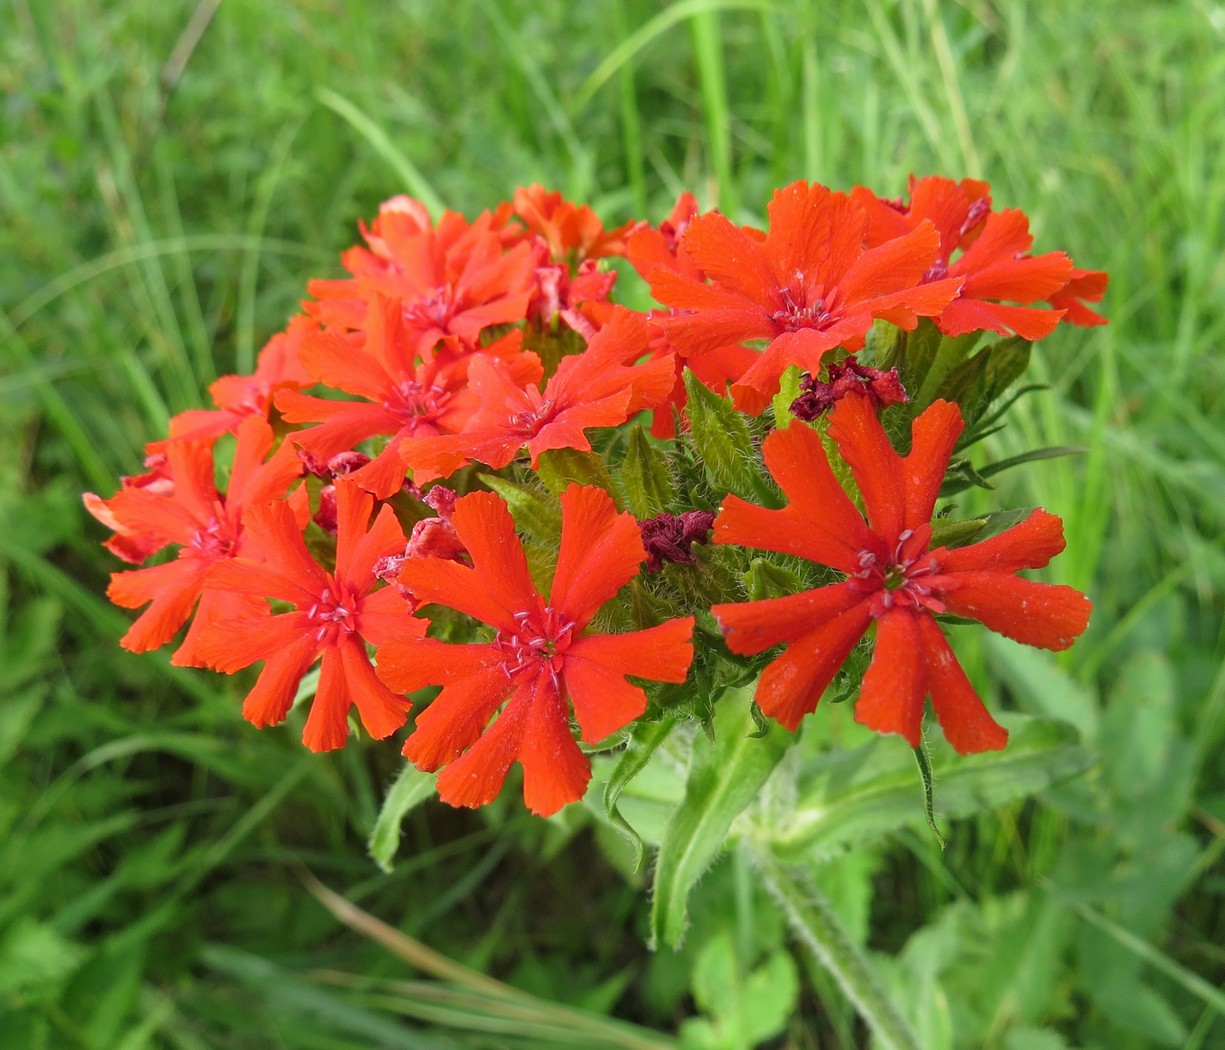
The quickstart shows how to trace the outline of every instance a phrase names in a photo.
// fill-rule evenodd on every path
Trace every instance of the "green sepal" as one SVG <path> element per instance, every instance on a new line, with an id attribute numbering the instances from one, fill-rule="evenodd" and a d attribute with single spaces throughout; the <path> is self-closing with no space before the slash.
<path id="1" fill-rule="evenodd" d="M 560 541 L 561 527 L 561 514 L 560 505 L 555 495 L 546 491 L 536 482 L 517 482 L 492 474 L 481 474 L 479 480 L 506 501 L 518 530 L 530 539 L 539 543 L 556 545 Z"/>
<path id="2" fill-rule="evenodd" d="M 981 331 L 955 337 L 944 336 L 930 319 L 923 318 L 912 332 L 906 333 L 898 364 L 901 381 L 911 398 L 911 405 L 915 415 L 938 397 L 947 397 L 941 392 L 944 383 L 951 372 L 965 363 L 982 337 Z"/>
<path id="3" fill-rule="evenodd" d="M 946 547 L 952 549 L 983 541 L 1021 523 L 1033 513 L 1034 508 L 1017 509 L 997 511 L 978 518 L 956 521 L 937 518 L 932 521 L 933 533 L 931 541 L 931 548 Z"/>
<path id="4" fill-rule="evenodd" d="M 791 408 L 792 403 L 802 394 L 801 381 L 805 373 L 796 365 L 792 365 L 785 370 L 780 378 L 780 385 L 779 390 L 772 399 L 771 406 L 776 426 L 785 426 L 792 417 Z"/>
<path id="5" fill-rule="evenodd" d="M 369 854 L 382 871 L 389 874 L 393 869 L 393 861 L 399 845 L 402 821 L 413 808 L 430 798 L 436 793 L 435 777 L 433 773 L 422 772 L 410 763 L 406 764 L 388 791 L 370 834 L 367 846 Z"/>
<path id="6" fill-rule="evenodd" d="M 687 924 L 687 902 L 691 890 L 719 854 L 729 846 L 728 834 L 734 821 L 755 799 L 795 737 L 775 725 L 761 738 L 751 736 L 756 728 L 747 691 L 729 691 L 717 705 L 714 720 L 715 742 L 701 736 L 695 738 L 684 798 L 669 820 L 662 840 L 655 869 L 651 918 L 651 944 L 679 945 Z"/>
<path id="7" fill-rule="evenodd" d="M 656 750 L 676 726 L 678 719 L 676 715 L 669 715 L 656 722 L 638 722 L 632 728 L 627 739 L 625 748 L 604 786 L 603 803 L 605 814 L 611 824 L 626 837 L 634 851 L 631 871 L 637 872 L 642 864 L 644 845 L 642 837 L 619 811 L 618 800 L 625 787 L 640 773 Z"/>
<path id="8" fill-rule="evenodd" d="M 647 435 L 641 426 L 634 426 L 629 433 L 628 446 L 619 473 L 627 507 L 640 521 L 662 514 L 675 504 L 678 496 L 676 482 L 665 454 Z"/>
<path id="9" fill-rule="evenodd" d="M 547 450 L 540 455 L 537 473 L 547 488 L 556 495 L 560 495 L 570 484 L 599 487 L 612 496 L 619 503 L 612 477 L 602 459 L 594 452 L 565 448 Z"/>
<path id="10" fill-rule="evenodd" d="M 763 475 L 759 457 L 746 417 L 735 409 L 730 401 L 709 390 L 687 369 L 684 375 L 688 395 L 687 414 L 691 428 L 690 435 L 708 475 L 715 486 L 757 503 L 767 500 L 773 505 L 778 499 Z"/>
<path id="11" fill-rule="evenodd" d="M 748 599 L 752 601 L 789 595 L 808 589 L 806 584 L 797 573 L 763 557 L 755 557 L 743 577 L 744 585 L 747 592 Z"/>
<path id="12" fill-rule="evenodd" d="M 935 397 L 958 403 L 968 427 L 977 422 L 991 404 L 1014 382 L 1023 374 L 1029 362 L 1032 343 L 1018 337 L 1011 337 L 996 342 L 985 347 L 953 368 L 945 375 L 935 393 Z"/>

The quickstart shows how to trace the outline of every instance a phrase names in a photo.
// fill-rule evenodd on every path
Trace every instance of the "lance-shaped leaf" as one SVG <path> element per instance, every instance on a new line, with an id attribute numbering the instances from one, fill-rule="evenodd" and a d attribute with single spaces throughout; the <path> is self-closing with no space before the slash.
<path id="1" fill-rule="evenodd" d="M 561 530 L 561 515 L 560 504 L 556 496 L 542 488 L 539 484 L 515 482 L 495 475 L 482 473 L 479 479 L 507 502 L 517 528 L 528 537 L 536 542 L 556 545 L 560 538 Z"/>
<path id="2" fill-rule="evenodd" d="M 603 803 L 606 817 L 629 841 L 634 851 L 632 870 L 637 871 L 641 865 L 644 847 L 642 836 L 623 816 L 618 807 L 618 801 L 624 789 L 644 768 L 661 743 L 667 738 L 677 723 L 677 716 L 670 715 L 657 722 L 639 722 L 632 729 L 625 748 L 605 783 L 603 794 Z"/>
<path id="3" fill-rule="evenodd" d="M 1012 337 L 990 344 L 953 368 L 942 378 L 935 396 L 958 403 L 961 407 L 967 426 L 972 426 L 986 410 L 1027 368 L 1032 344 L 1019 337 Z"/>
<path id="4" fill-rule="evenodd" d="M 776 819 L 769 841 L 774 854 L 783 861 L 817 861 L 881 837 L 904 826 L 925 823 L 925 792 L 911 752 L 893 741 L 876 741 L 855 750 L 828 753 L 812 761 L 802 774 L 798 800 Z M 1012 715 L 1000 719 L 1011 731 L 1007 750 L 959 757 L 942 741 L 932 749 L 936 812 L 944 818 L 965 817 L 1033 794 L 1084 771 L 1092 762 L 1092 753 L 1080 746 L 1078 733 L 1067 723 Z"/>
<path id="5" fill-rule="evenodd" d="M 541 479 L 550 491 L 558 495 L 572 484 L 599 487 L 617 500 L 617 495 L 610 472 L 597 453 L 568 448 L 555 448 L 541 453 L 537 470 Z"/>
<path id="6" fill-rule="evenodd" d="M 719 854 L 726 848 L 732 823 L 754 800 L 795 737 L 774 725 L 764 737 L 753 736 L 757 729 L 750 712 L 749 692 L 736 690 L 725 695 L 716 709 L 713 742 L 702 736 L 696 737 L 684 798 L 670 819 L 662 840 L 655 870 L 651 922 L 653 944 L 679 945 L 686 927 L 688 894 Z"/>
<path id="7" fill-rule="evenodd" d="M 389 873 L 393 870 L 395 855 L 398 849 L 403 819 L 415 806 L 436 795 L 435 774 L 420 771 L 411 764 L 406 764 L 388 792 L 372 829 L 368 842 L 369 854 L 383 871 Z"/>

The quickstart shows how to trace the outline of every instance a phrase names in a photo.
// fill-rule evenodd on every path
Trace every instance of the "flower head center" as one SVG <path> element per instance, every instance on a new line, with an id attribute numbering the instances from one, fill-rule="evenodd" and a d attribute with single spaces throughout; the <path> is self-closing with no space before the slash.
<path id="1" fill-rule="evenodd" d="M 827 327 L 834 315 L 825 299 L 821 297 L 811 298 L 804 284 L 804 274 L 798 271 L 792 284 L 778 289 L 783 305 L 771 314 L 772 320 L 783 328 L 789 331 Z"/>
<path id="2" fill-rule="evenodd" d="M 415 380 L 403 380 L 393 390 L 383 405 L 406 425 L 415 426 L 434 420 L 441 414 L 450 398 L 449 392 L 443 387 L 435 385 L 428 386 Z"/>
<path id="3" fill-rule="evenodd" d="M 336 593 L 330 587 L 326 587 L 307 611 L 308 622 L 315 628 L 316 640 L 321 643 L 332 644 L 341 636 L 353 633 L 357 629 L 354 617 L 356 603 L 342 594 Z"/>
<path id="4" fill-rule="evenodd" d="M 493 646 L 503 657 L 503 670 L 511 678 L 532 669 L 546 669 L 555 676 L 560 672 L 565 654 L 573 638 L 575 622 L 564 617 L 552 607 L 545 607 L 541 612 L 525 611 L 514 614 L 515 628 L 500 630 L 494 640 Z"/>
<path id="5" fill-rule="evenodd" d="M 526 437 L 534 437 L 544 425 L 553 419 L 556 407 L 552 399 L 544 399 L 536 388 L 529 387 L 526 391 L 533 406 L 512 414 L 508 417 L 508 423 L 513 432 L 522 434 Z"/>
<path id="6" fill-rule="evenodd" d="M 404 307 L 404 318 L 411 324 L 417 326 L 446 328 L 457 309 L 456 298 L 452 286 L 444 285 L 436 288 L 431 292 Z"/>
<path id="7" fill-rule="evenodd" d="M 223 508 L 217 504 L 217 513 L 209 519 L 209 523 L 195 532 L 184 550 L 196 556 L 211 559 L 228 557 L 233 553 L 236 542 L 236 538 L 226 522 Z"/>
<path id="8" fill-rule="evenodd" d="M 912 551 L 909 541 L 916 537 L 914 531 L 906 530 L 900 534 L 894 550 L 887 559 L 881 559 L 876 551 L 864 550 L 858 554 L 859 570 L 850 576 L 851 587 L 858 592 L 873 595 L 872 614 L 877 617 L 894 608 L 926 609 L 934 613 L 944 612 L 945 607 L 938 594 L 926 581 L 938 572 L 938 565 L 930 552 L 924 550 Z"/>

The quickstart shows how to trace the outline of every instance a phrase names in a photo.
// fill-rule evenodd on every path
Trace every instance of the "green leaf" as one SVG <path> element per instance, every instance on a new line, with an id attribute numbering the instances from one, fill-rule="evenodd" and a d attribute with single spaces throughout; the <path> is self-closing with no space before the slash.
<path id="1" fill-rule="evenodd" d="M 1073 455 L 1083 455 L 1086 451 L 1085 447 L 1071 446 L 1053 446 L 1036 449 L 983 466 L 978 469 L 978 475 L 983 478 L 989 477 L 1016 466 L 1030 462 Z"/>
<path id="2" fill-rule="evenodd" d="M 931 548 L 942 546 L 954 548 L 980 542 L 1005 531 L 1021 523 L 1030 517 L 1035 508 L 1000 510 L 978 518 L 956 521 L 938 518 L 932 521 L 933 532 Z"/>
<path id="3" fill-rule="evenodd" d="M 507 502 L 518 529 L 537 542 L 556 544 L 560 538 L 561 526 L 560 506 L 556 496 L 542 489 L 537 484 L 516 482 L 490 474 L 480 474 L 480 480 Z"/>
<path id="4" fill-rule="evenodd" d="M 1174 750 L 1177 728 L 1176 678 L 1170 660 L 1164 653 L 1143 649 L 1131 655 L 1119 669 L 1117 683 L 1110 695 L 1110 704 L 1102 720 L 1100 745 L 1104 758 L 1104 770 L 1118 797 L 1127 800 L 1137 799 L 1159 785 Z"/>
<path id="5" fill-rule="evenodd" d="M 1095 690 L 1074 679 L 1061 668 L 1052 654 L 1016 642 L 993 633 L 987 633 L 983 640 L 990 663 L 1001 681 L 1006 682 L 1014 696 L 1018 697 L 1026 709 L 1043 717 L 1062 720 L 1075 726 L 1084 740 L 1091 744 L 1095 742 L 1098 731 L 1099 710 Z"/>
<path id="6" fill-rule="evenodd" d="M 771 401 L 771 409 L 777 426 L 786 426 L 792 418 L 791 405 L 799 397 L 802 392 L 800 384 L 805 373 L 797 365 L 792 365 L 785 370 L 780 378 L 780 388 Z"/>
<path id="7" fill-rule="evenodd" d="M 827 753 L 810 762 L 801 774 L 799 795 L 785 814 L 771 815 L 769 841 L 782 860 L 820 859 L 866 843 L 905 826 L 921 825 L 926 821 L 924 788 L 916 775 L 911 750 L 897 741 L 879 740 L 854 750 Z M 1012 728 L 1007 749 L 960 757 L 942 740 L 932 748 L 936 811 L 946 818 L 961 817 L 993 808 L 1044 789 L 1085 770 L 1092 762 L 1091 754 L 1079 746 L 1077 733 L 1066 723 L 1006 715 L 1000 719 Z"/>
<path id="8" fill-rule="evenodd" d="M 40 994 L 46 992 L 67 978 L 81 963 L 87 954 L 84 948 L 62 937 L 49 925 L 41 923 L 27 915 L 19 918 L 0 940 L 0 996 L 8 997 L 20 993 Z"/>
<path id="9" fill-rule="evenodd" d="M 688 393 L 687 412 L 691 427 L 691 437 L 706 470 L 715 485 L 757 502 L 767 498 L 772 502 L 777 500 L 761 473 L 758 454 L 745 416 L 735 410 L 730 400 L 717 395 L 700 382 L 690 371 L 685 370 L 685 382 Z"/>
<path id="10" fill-rule="evenodd" d="M 902 383 L 911 397 L 912 412 L 917 415 L 937 397 L 944 381 L 951 371 L 965 362 L 983 335 L 980 331 L 957 337 L 944 336 L 930 319 L 922 318 L 913 332 L 907 333 L 898 364 Z"/>
<path id="11" fill-rule="evenodd" d="M 661 449 L 651 441 L 641 426 L 631 428 L 626 454 L 620 470 L 620 479 L 625 493 L 627 508 L 640 520 L 654 517 L 668 510 L 677 499 L 677 489 L 667 458 Z"/>
<path id="12" fill-rule="evenodd" d="M 651 942 L 678 946 L 686 928 L 688 894 L 716 857 L 725 849 L 731 824 L 757 796 L 794 737 L 774 725 L 766 737 L 751 737 L 756 728 L 750 712 L 750 698 L 747 690 L 729 691 L 716 707 L 713 743 L 701 736 L 695 739 L 685 796 L 665 830 L 656 866 L 651 919 Z"/>
<path id="13" fill-rule="evenodd" d="M 864 1019 L 875 1037 L 874 1045 L 887 1050 L 920 1050 L 920 1043 L 886 991 L 868 955 L 853 942 L 827 898 L 812 885 L 801 883 L 771 853 L 764 852 L 753 855 L 767 886 L 787 917 L 791 927 L 816 959 L 835 979 L 848 999 Z"/>
<path id="14" fill-rule="evenodd" d="M 748 959 L 738 958 L 734 938 L 726 928 L 708 939 L 695 958 L 692 980 L 694 1000 L 713 1021 L 702 1018 L 686 1022 L 682 1028 L 682 1050 L 729 1050 L 733 1048 L 753 1048 L 782 1031 L 795 1008 L 798 991 L 798 981 L 794 961 L 784 950 L 774 951 L 761 965 L 746 974 Z"/>
<path id="15" fill-rule="evenodd" d="M 616 499 L 616 492 L 611 475 L 603 461 L 596 453 L 567 448 L 547 450 L 541 454 L 537 473 L 548 489 L 555 495 L 560 495 L 570 484 L 599 487 Z"/>
<path id="16" fill-rule="evenodd" d="M 660 744 L 668 737 L 677 722 L 676 716 L 666 716 L 658 722 L 639 723 L 634 726 L 627 741 L 626 747 L 609 777 L 603 792 L 603 802 L 607 819 L 629 839 L 634 852 L 632 870 L 637 871 L 641 865 L 643 854 L 643 841 L 641 835 L 621 814 L 617 804 L 622 791 L 643 769 Z"/>
<path id="17" fill-rule="evenodd" d="M 384 872 L 390 873 L 393 869 L 393 861 L 398 848 L 402 821 L 409 811 L 435 794 L 435 774 L 419 771 L 412 763 L 407 763 L 387 793 L 368 840 L 368 850 L 370 855 Z"/>
<path id="18" fill-rule="evenodd" d="M 993 402 L 1027 369 L 1032 344 L 1019 337 L 1011 337 L 986 346 L 972 357 L 951 369 L 941 382 L 935 397 L 958 403 L 968 426 L 973 426 Z"/>

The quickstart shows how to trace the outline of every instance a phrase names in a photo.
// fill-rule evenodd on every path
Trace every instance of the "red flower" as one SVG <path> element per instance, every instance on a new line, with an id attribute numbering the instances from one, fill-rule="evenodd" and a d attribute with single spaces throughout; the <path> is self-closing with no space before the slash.
<path id="1" fill-rule="evenodd" d="M 869 398 L 852 393 L 833 408 L 829 432 L 855 478 L 868 514 L 866 522 L 837 481 L 817 432 L 797 423 L 768 435 L 763 447 L 766 464 L 791 502 L 782 510 L 766 510 L 729 495 L 715 524 L 715 542 L 739 544 L 796 555 L 845 573 L 844 581 L 794 595 L 712 608 L 734 653 L 756 654 L 783 642 L 787 648 L 764 669 L 755 695 L 761 709 L 792 730 L 811 711 L 868 626 L 877 623 L 876 646 L 856 707 L 856 720 L 878 731 L 898 733 L 918 747 L 924 697 L 929 694 L 948 741 L 961 753 L 1003 748 L 1008 735 L 988 714 L 955 658 L 933 614 L 945 612 L 974 619 L 1015 640 L 1049 649 L 1064 649 L 1086 628 L 1091 603 L 1073 588 L 1019 579 L 1018 570 L 1042 567 L 1064 547 L 1061 520 L 1041 510 L 1002 534 L 963 548 L 930 550 L 932 511 L 951 453 L 964 425 L 958 405 L 937 400 L 913 422 L 911 452 L 903 458 L 890 445 Z"/>
<path id="2" fill-rule="evenodd" d="M 362 725 L 377 740 L 390 735 L 406 721 L 409 705 L 377 679 L 366 651 L 366 642 L 374 644 L 420 637 L 428 624 L 411 616 L 411 606 L 394 586 L 376 590 L 379 559 L 403 553 L 406 539 L 390 506 L 384 505 L 367 532 L 374 499 L 343 477 L 336 482 L 338 524 L 335 572 L 326 571 L 308 552 L 295 517 L 285 502 L 250 509 L 244 523 L 266 557 L 262 562 L 238 557 L 215 566 L 209 580 L 210 587 L 293 605 L 292 611 L 271 615 L 247 616 L 211 625 L 200 641 L 199 651 L 209 666 L 229 674 L 262 659 L 266 663 L 242 708 L 244 717 L 258 727 L 283 721 L 293 702 L 299 682 L 316 660 L 321 660 L 319 684 L 303 733 L 304 744 L 315 752 L 343 747 L 348 734 L 347 716 L 351 707 L 356 705 Z"/>
<path id="3" fill-rule="evenodd" d="M 405 329 L 415 356 L 424 358 L 440 340 L 455 342 L 467 350 L 476 349 L 482 332 L 492 326 L 522 321 L 531 295 L 533 268 L 528 245 L 521 244 L 507 250 L 501 227 L 504 220 L 485 211 L 472 223 L 457 213 L 446 212 L 434 227 L 423 207 L 407 198 L 396 198 L 384 205 L 372 231 L 366 231 L 370 250 L 356 246 L 345 253 L 342 261 L 355 279 L 334 281 L 311 281 L 307 288 L 319 301 L 304 303 L 306 310 L 328 328 L 357 329 L 365 322 L 367 302 L 377 294 L 402 301 Z"/>
<path id="4" fill-rule="evenodd" d="M 956 294 L 961 282 L 953 279 L 921 283 L 939 250 L 939 233 L 928 223 L 882 245 L 864 250 L 868 219 L 862 207 L 845 194 L 799 181 L 776 192 L 769 207 L 770 231 L 763 240 L 716 212 L 692 218 L 681 243 L 691 260 L 712 282 L 705 284 L 663 265 L 649 272 L 652 295 L 678 313 L 659 321 L 677 352 L 689 358 L 736 343 L 765 339 L 769 343 L 731 389 L 740 410 L 759 413 L 779 387 L 779 377 L 793 363 L 815 375 L 826 352 L 837 347 L 859 350 L 874 320 L 881 317 L 909 331 L 920 316 L 938 315 Z"/>
<path id="5" fill-rule="evenodd" d="M 1107 319 L 1085 305 L 1085 301 L 1096 302 L 1103 298 L 1108 282 L 1108 274 L 1103 271 L 1075 269 L 1071 272 L 1067 284 L 1048 299 L 1054 308 L 1066 310 L 1065 319 L 1079 326 L 1095 326 L 1107 323 Z"/>
<path id="6" fill-rule="evenodd" d="M 125 488 L 108 502 L 109 511 L 121 533 L 142 536 L 153 549 L 179 543 L 178 557 L 173 561 L 141 569 L 113 574 L 107 593 L 112 602 L 126 609 L 149 605 L 119 642 L 131 652 L 145 652 L 167 644 L 189 618 L 199 599 L 196 618 L 171 662 L 185 667 L 202 664 L 198 648 L 201 633 L 213 618 L 227 619 L 251 611 L 247 602 L 235 596 L 209 590 L 207 579 L 210 569 L 219 562 L 250 552 L 251 537 L 245 531 L 245 517 L 253 506 L 281 498 L 302 469 L 292 447 L 283 444 L 268 458 L 274 440 L 271 428 L 260 416 L 250 416 L 240 424 L 228 492 L 223 498 L 216 489 L 213 454 L 208 442 L 176 441 L 166 445 L 168 485 Z M 305 510 L 305 501 L 294 501 L 299 510 Z"/>
<path id="7" fill-rule="evenodd" d="M 143 524 L 124 524 L 115 516 L 112 507 L 123 494 L 132 491 L 146 490 L 151 494 L 169 495 L 173 493 L 174 483 L 169 474 L 169 462 L 164 450 L 148 454 L 144 460 L 145 474 L 120 477 L 120 492 L 106 500 L 93 493 L 82 493 L 84 508 L 99 522 L 115 533 L 102 544 L 114 555 L 131 564 L 139 564 L 171 542 L 162 532 L 152 532 Z"/>
<path id="8" fill-rule="evenodd" d="M 1005 335 L 1013 332 L 1032 342 L 1047 336 L 1064 316 L 1062 311 L 1003 304 L 993 300 L 1005 299 L 1024 304 L 1041 301 L 1065 286 L 1072 271 L 1072 260 L 1062 251 L 1028 256 L 1032 241 L 1026 215 L 1017 209 L 992 212 L 987 183 L 933 176 L 911 180 L 909 207 L 882 200 L 865 187 L 855 187 L 851 196 L 866 209 L 870 220 L 867 244 L 882 245 L 930 220 L 940 233 L 940 250 L 924 281 L 953 277 L 963 279 L 961 293 L 940 313 L 936 324 L 945 335 L 956 336 L 983 329 Z"/>
<path id="9" fill-rule="evenodd" d="M 478 405 L 475 394 L 466 388 L 467 371 L 474 356 L 428 355 L 425 361 L 418 359 L 416 343 L 400 301 L 373 294 L 364 327 L 365 343 L 360 348 L 353 345 L 352 337 L 333 332 L 321 333 L 305 342 L 301 360 L 320 383 L 364 399 L 360 401 L 338 401 L 285 390 L 275 401 L 287 422 L 320 424 L 292 435 L 295 443 L 321 461 L 374 436 L 391 435 L 391 439 L 371 461 L 351 473 L 352 479 L 379 498 L 387 498 L 402 486 L 406 469 L 400 455 L 401 442 L 413 436 L 458 432 Z M 510 373 L 525 377 L 531 374 L 534 360 L 518 353 L 522 334 L 514 330 L 482 352 L 509 359 Z"/>
<path id="10" fill-rule="evenodd" d="M 572 262 L 576 265 L 585 260 L 625 254 L 625 237 L 639 225 L 632 221 L 606 232 L 601 220 L 588 205 L 576 205 L 563 199 L 561 192 L 550 192 L 537 183 L 517 190 L 514 196 L 514 209 L 532 231 L 545 239 L 554 260 Z"/>
<path id="11" fill-rule="evenodd" d="M 592 428 L 617 426 L 642 409 L 659 404 L 672 390 L 674 367 L 670 356 L 633 364 L 648 349 L 649 333 L 644 318 L 619 307 L 582 353 L 563 358 L 557 370 L 541 390 L 514 374 L 503 362 L 476 356 L 469 367 L 469 383 L 480 404 L 460 434 L 405 439 L 401 449 L 405 463 L 414 470 L 414 479 L 419 485 L 435 477 L 445 477 L 473 459 L 498 470 L 510 463 L 525 445 L 535 468 L 543 451 L 559 448 L 592 449 L 584 431 Z"/>
<path id="12" fill-rule="evenodd" d="M 583 633 L 600 607 L 634 576 L 646 556 L 635 520 L 629 513 L 617 513 L 610 497 L 598 488 L 572 486 L 562 494 L 562 532 L 557 564 L 548 600 L 537 591 L 506 504 L 493 493 L 474 493 L 458 500 L 451 520 L 473 566 L 436 558 L 409 559 L 400 578 L 421 602 L 443 604 L 491 625 L 497 632 L 491 643 L 447 644 L 430 638 L 390 643 L 378 649 L 379 675 L 401 693 L 439 684 L 443 689 L 421 716 L 403 751 L 422 770 L 444 768 L 437 781 L 440 797 L 451 805 L 477 807 L 495 799 L 514 760 L 523 765 L 525 802 L 532 811 L 546 816 L 584 795 L 591 766 L 573 740 L 567 716 L 571 704 L 585 742 L 599 741 L 643 713 L 647 700 L 641 688 L 626 681 L 627 675 L 668 682 L 684 682 L 692 656 L 692 617 L 673 620 L 648 629 L 614 636 Z"/>

